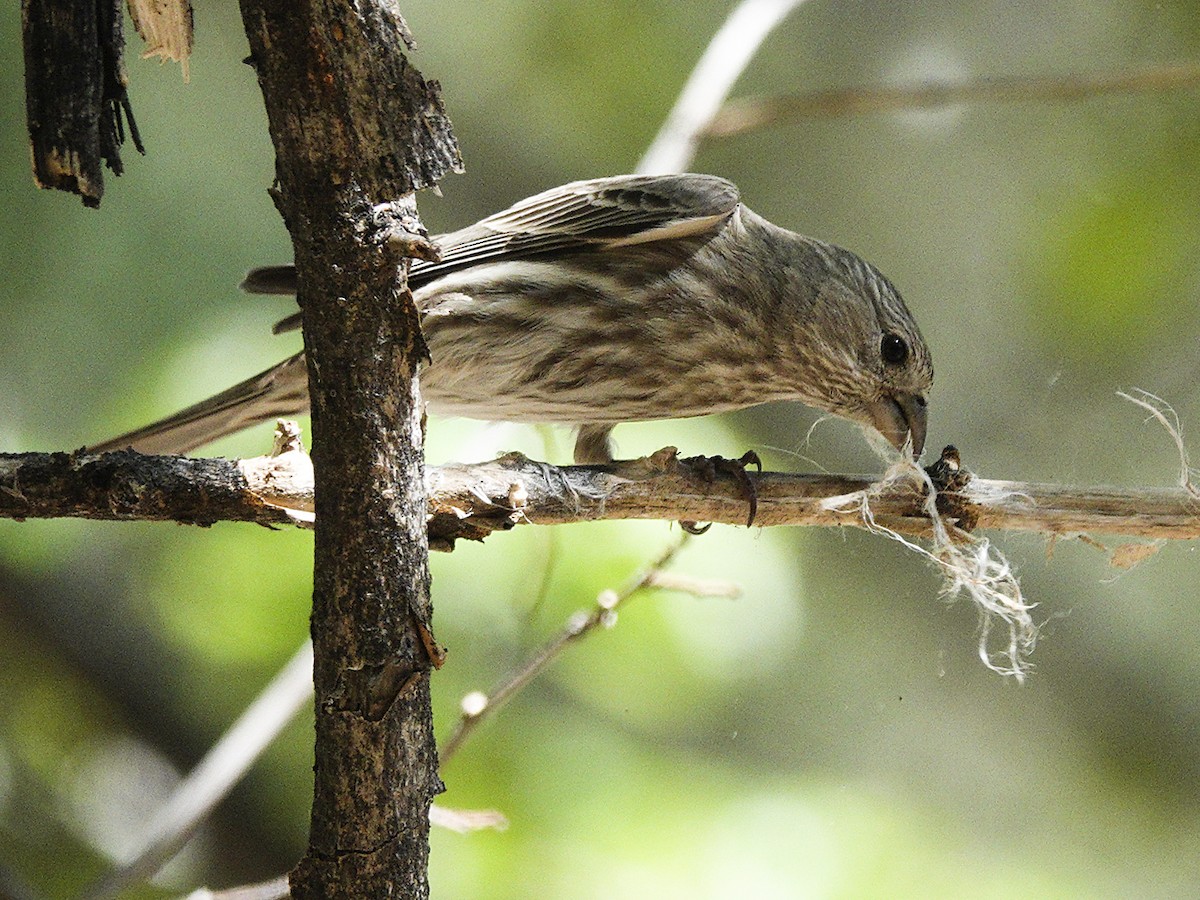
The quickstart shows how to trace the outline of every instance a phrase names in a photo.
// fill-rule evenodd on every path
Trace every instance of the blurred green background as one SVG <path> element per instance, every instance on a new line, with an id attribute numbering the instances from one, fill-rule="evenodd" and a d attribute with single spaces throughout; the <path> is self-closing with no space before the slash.
<path id="1" fill-rule="evenodd" d="M 737 580 L 746 591 L 736 602 L 655 592 L 634 600 L 614 630 L 593 635 L 487 724 L 445 769 L 445 806 L 498 808 L 512 821 L 506 833 L 433 834 L 432 879 L 436 898 L 1200 897 L 1200 562 L 1193 544 L 1172 544 L 1134 570 L 1117 572 L 1093 546 L 995 533 L 1046 625 L 1025 687 L 988 673 L 976 658 L 976 613 L 938 600 L 938 578 L 914 553 L 861 532 L 716 528 L 680 556 L 678 571 Z M 1166 486 L 1176 479 L 1177 455 L 1165 435 L 1113 392 L 1138 386 L 1171 400 L 1188 430 L 1200 435 L 1200 92 L 1193 89 L 1054 104 L 1027 102 L 801 122 L 702 146 L 693 167 L 735 179 L 749 205 L 775 222 L 858 250 L 895 280 L 921 323 L 937 363 L 929 446 L 956 443 L 969 467 L 992 478 Z M 274 161 L 235 3 L 216 0 L 199 5 L 191 84 L 130 48 L 131 96 L 150 156 L 126 150 L 127 176 L 111 180 L 99 213 L 30 184 L 16 8 L 2 18 L 0 188 L 0 449 L 69 450 L 143 423 L 265 368 L 297 345 L 269 331 L 290 300 L 239 296 L 235 286 L 248 266 L 289 260 L 287 237 L 267 195 Z M 49 896 L 73 896 L 133 845 L 152 808 L 304 639 L 311 582 L 311 535 L 229 524 L 206 530 L 149 524 L 3 521 L 0 534 L 0 859 L 9 879 Z M 641 3 L 401 1 L 420 47 L 413 61 L 442 85 L 468 170 L 419 202 L 431 230 L 449 230 L 561 181 L 631 170 L 731 2 Z M 913 82 L 922 78 L 1107 73 L 1200 56 L 1200 13 L 1193 2 L 920 2 L 812 0 L 771 36 L 734 95 Z M 665 522 L 523 529 L 433 559 L 437 632 L 451 656 L 433 681 L 439 734 L 447 734 L 464 692 L 487 687 L 601 589 L 618 586 L 673 537 Z M 231 885 L 284 872 L 304 849 L 311 784 L 311 722 L 302 715 L 155 885 L 131 897 Z M 878 471 L 857 429 L 831 421 L 804 438 L 816 415 L 798 406 L 775 405 L 721 418 L 618 428 L 623 456 L 674 443 L 690 453 L 759 451 L 772 469 Z M 566 461 L 567 433 L 432 420 L 429 459 L 484 459 L 505 448 Z M 213 452 L 254 455 L 268 446 L 269 428 L 222 442 Z"/>

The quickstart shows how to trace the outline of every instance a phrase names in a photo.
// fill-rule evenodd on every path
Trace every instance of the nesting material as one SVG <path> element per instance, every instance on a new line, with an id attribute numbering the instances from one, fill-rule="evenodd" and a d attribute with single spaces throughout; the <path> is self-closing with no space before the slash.
<path id="1" fill-rule="evenodd" d="M 974 603 L 979 614 L 979 655 L 984 665 L 993 671 L 1021 682 L 1031 669 L 1029 658 L 1036 644 L 1038 628 L 1030 614 L 1036 605 L 1026 602 L 1015 574 L 1003 555 L 989 540 L 947 525 L 936 506 L 937 490 L 928 474 L 905 453 L 897 460 L 893 451 L 891 464 L 882 479 L 866 490 L 827 499 L 821 504 L 827 509 L 859 515 L 867 529 L 896 541 L 930 561 L 942 573 L 943 585 L 941 595 L 951 601 L 964 594 Z M 919 491 L 924 498 L 924 509 L 931 524 L 931 545 L 928 549 L 876 521 L 872 509 L 872 500 L 884 494 L 907 489 Z"/>
<path id="2" fill-rule="evenodd" d="M 1190 465 L 1190 459 L 1182 434 L 1182 428 L 1177 413 L 1169 403 L 1150 392 L 1135 388 L 1129 393 L 1117 391 L 1118 396 L 1140 407 L 1150 413 L 1147 422 L 1152 419 L 1159 422 L 1168 433 L 1178 451 L 1180 462 L 1179 485 L 1191 495 L 1200 498 L 1200 489 L 1191 481 L 1196 472 Z"/>

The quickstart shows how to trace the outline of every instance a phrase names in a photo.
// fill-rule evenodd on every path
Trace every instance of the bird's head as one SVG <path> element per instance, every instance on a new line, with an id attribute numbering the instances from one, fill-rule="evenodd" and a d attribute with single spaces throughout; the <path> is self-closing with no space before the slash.
<path id="1" fill-rule="evenodd" d="M 812 362 L 824 372 L 810 381 L 809 391 L 815 386 L 820 395 L 804 398 L 810 403 L 878 431 L 894 448 L 903 449 L 909 441 L 914 459 L 923 451 L 927 429 L 927 398 L 934 378 L 930 353 L 916 323 L 894 286 L 883 274 L 853 253 L 823 244 L 818 248 L 828 269 L 817 291 L 810 321 L 816 332 L 819 359 Z"/>

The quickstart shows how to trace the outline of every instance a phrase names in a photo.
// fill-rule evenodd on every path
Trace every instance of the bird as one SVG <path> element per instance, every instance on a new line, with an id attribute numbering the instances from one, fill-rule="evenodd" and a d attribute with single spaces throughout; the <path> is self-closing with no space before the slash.
<path id="1" fill-rule="evenodd" d="M 848 250 L 777 227 L 745 206 L 735 185 L 715 175 L 676 174 L 619 176 L 578 181 L 539 193 L 464 229 L 436 237 L 439 261 L 412 260 L 408 278 L 431 357 L 419 377 L 428 412 L 487 420 L 571 424 L 578 429 L 573 456 L 578 464 L 613 460 L 612 428 L 623 422 L 691 417 L 789 399 L 849 420 L 919 458 L 924 447 L 933 370 L 930 351 L 897 289 L 878 269 Z M 147 453 L 181 454 L 259 422 L 304 413 L 309 407 L 304 352 L 168 418 L 88 448 L 94 452 L 130 448 Z M 241 286 L 251 293 L 296 293 L 298 273 L 290 264 L 253 269 Z M 299 327 L 298 313 L 277 324 L 276 332 Z"/>

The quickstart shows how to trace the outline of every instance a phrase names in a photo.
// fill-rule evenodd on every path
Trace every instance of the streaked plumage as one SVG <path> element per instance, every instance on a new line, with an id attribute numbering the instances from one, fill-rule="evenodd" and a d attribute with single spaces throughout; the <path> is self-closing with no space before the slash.
<path id="1" fill-rule="evenodd" d="M 414 262 L 409 277 L 433 361 L 421 372 L 422 392 L 431 412 L 493 420 L 572 423 L 582 426 L 575 457 L 588 462 L 608 456 L 608 430 L 619 422 L 693 416 L 790 398 L 873 427 L 899 447 L 910 430 L 918 454 L 925 435 L 925 396 L 932 382 L 932 362 L 919 330 L 896 290 L 875 268 L 848 251 L 777 228 L 740 204 L 736 187 L 720 178 L 701 175 L 619 177 L 572 183 L 528 199 L 465 229 L 435 239 L 443 255 L 439 263 Z M 183 452 L 259 421 L 307 410 L 307 381 L 302 354 L 177 415 L 94 448 L 131 447 L 148 452 Z M 243 286 L 254 293 L 294 292 L 295 270 L 286 266 L 254 270 Z"/>

